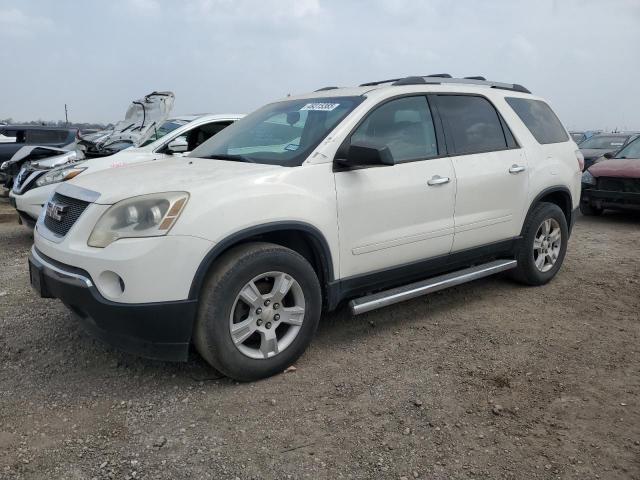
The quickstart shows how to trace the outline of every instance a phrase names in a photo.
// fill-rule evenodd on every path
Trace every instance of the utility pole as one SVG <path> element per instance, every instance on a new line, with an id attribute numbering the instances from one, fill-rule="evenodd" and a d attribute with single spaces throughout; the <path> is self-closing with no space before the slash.
<path id="1" fill-rule="evenodd" d="M 66 125 L 68 128 L 69 123 L 68 118 L 68 111 L 66 102 L 64 106 L 65 110 L 65 119 Z"/>

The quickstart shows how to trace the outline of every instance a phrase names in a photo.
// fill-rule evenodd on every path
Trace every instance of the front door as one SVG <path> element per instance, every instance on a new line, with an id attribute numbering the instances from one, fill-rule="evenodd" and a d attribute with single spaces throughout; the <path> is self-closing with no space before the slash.
<path id="1" fill-rule="evenodd" d="M 385 102 L 368 114 L 352 134 L 349 141 L 388 146 L 396 165 L 369 167 L 335 172 L 340 243 L 340 276 L 346 278 L 382 270 L 449 253 L 453 240 L 454 226 L 453 222 L 456 182 L 452 161 L 446 157 L 440 157 L 431 113 L 426 96 L 419 95 L 398 98 Z"/>

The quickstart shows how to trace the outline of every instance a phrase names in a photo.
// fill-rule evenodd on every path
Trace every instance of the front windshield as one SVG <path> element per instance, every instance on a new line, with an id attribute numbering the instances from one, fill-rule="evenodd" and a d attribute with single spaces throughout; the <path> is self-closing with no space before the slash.
<path id="1" fill-rule="evenodd" d="M 580 149 L 603 149 L 616 150 L 623 146 L 626 140 L 626 137 L 620 136 L 595 136 L 583 141 L 580 145 Z"/>
<path id="2" fill-rule="evenodd" d="M 267 105 L 238 121 L 193 150 L 189 156 L 193 157 L 243 161 L 274 165 L 289 166 L 301 165 L 310 153 L 342 119 L 356 107 L 365 98 L 361 97 L 325 97 L 294 100 L 288 100 Z"/>
<path id="3" fill-rule="evenodd" d="M 185 120 L 171 119 L 166 121 L 159 127 L 155 129 L 150 137 L 143 143 L 138 146 L 142 147 L 150 144 L 176 129 L 190 122 Z"/>
<path id="4" fill-rule="evenodd" d="M 640 159 L 640 137 L 639 137 L 633 141 L 626 146 L 616 154 L 615 158 L 627 158 Z"/>

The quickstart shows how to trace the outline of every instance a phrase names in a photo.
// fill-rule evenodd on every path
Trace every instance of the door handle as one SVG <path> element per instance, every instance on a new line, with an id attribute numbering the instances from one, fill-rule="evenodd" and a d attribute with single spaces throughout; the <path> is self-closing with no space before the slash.
<path id="1" fill-rule="evenodd" d="M 435 175 L 430 179 L 427 182 L 429 186 L 433 186 L 445 184 L 450 182 L 450 178 L 448 177 L 442 177 L 438 175 Z"/>
<path id="2" fill-rule="evenodd" d="M 518 164 L 513 164 L 509 169 L 509 173 L 514 174 L 520 173 L 524 171 L 525 171 L 526 168 L 524 166 L 516 165 Z"/>

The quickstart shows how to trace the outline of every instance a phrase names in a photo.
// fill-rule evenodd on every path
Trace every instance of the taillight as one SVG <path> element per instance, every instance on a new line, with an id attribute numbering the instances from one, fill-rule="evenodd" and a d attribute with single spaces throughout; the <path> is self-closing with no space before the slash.
<path id="1" fill-rule="evenodd" d="M 575 153 L 579 168 L 581 172 L 584 170 L 584 164 L 585 166 L 584 157 L 580 150 L 576 150 Z"/>

